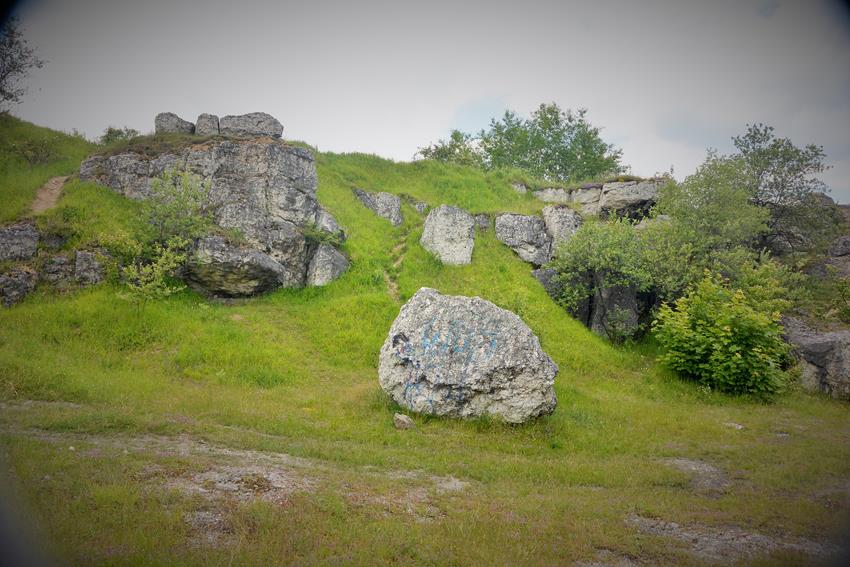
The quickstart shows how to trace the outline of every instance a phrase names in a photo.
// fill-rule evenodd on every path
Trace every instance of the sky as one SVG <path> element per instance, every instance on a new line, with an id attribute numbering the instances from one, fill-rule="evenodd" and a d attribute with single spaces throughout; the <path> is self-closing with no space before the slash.
<path id="1" fill-rule="evenodd" d="M 200 112 L 221 115 L 265 111 L 284 123 L 284 138 L 306 141 L 323 151 L 372 153 L 402 161 L 411 160 L 417 149 L 448 135 L 453 128 L 476 132 L 508 108 L 526 116 L 542 103 L 554 102 L 565 109 L 587 108 L 589 121 L 602 129 L 602 138 L 623 150 L 623 162 L 640 176 L 672 170 L 680 180 L 702 163 L 708 147 L 731 153 L 731 137 L 745 132 L 747 123 L 764 122 L 798 145 L 822 144 L 831 168 L 821 176 L 838 202 L 850 203 L 850 9 L 845 2 L 822 0 L 734 0 L 442 1 L 211 0 L 31 0 L 15 7 L 29 42 L 48 63 L 28 78 L 29 95 L 12 113 L 38 124 L 97 137 L 109 124 L 152 132 L 155 114 L 169 110 L 193 122 Z"/>

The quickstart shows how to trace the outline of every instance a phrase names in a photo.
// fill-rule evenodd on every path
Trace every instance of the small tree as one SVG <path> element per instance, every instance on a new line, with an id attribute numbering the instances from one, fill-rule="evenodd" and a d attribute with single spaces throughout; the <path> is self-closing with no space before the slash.
<path id="1" fill-rule="evenodd" d="M 124 268 L 124 275 L 129 291 L 138 304 L 142 305 L 151 300 L 163 299 L 184 289 L 184 285 L 176 283 L 173 278 L 174 274 L 185 262 L 188 242 L 180 237 L 174 237 L 164 244 L 155 242 L 151 261 L 145 261 L 137 257 L 134 261 Z"/>
<path id="2" fill-rule="evenodd" d="M 19 85 L 20 81 L 27 76 L 33 68 L 42 68 L 45 62 L 37 56 L 35 50 L 29 46 L 23 36 L 17 17 L 11 17 L 0 29 L 0 111 L 8 111 L 10 105 L 18 104 L 26 93 L 27 89 Z"/>
<path id="3" fill-rule="evenodd" d="M 139 131 L 126 127 L 120 128 L 109 126 L 104 131 L 99 140 L 100 145 L 109 145 L 117 142 L 129 140 L 140 135 Z"/>
<path id="4" fill-rule="evenodd" d="M 480 152 L 475 146 L 475 139 L 469 134 L 464 133 L 458 130 L 453 130 L 448 140 L 440 140 L 434 144 L 418 150 L 417 155 L 425 159 L 431 159 L 445 163 L 454 163 L 460 165 L 476 167 L 483 167 L 483 158 Z"/>
<path id="5" fill-rule="evenodd" d="M 190 240 L 199 236 L 209 229 L 212 223 L 211 213 L 207 203 L 211 184 L 199 176 L 187 171 L 167 169 L 159 177 L 152 180 L 150 197 L 144 201 L 144 207 L 154 231 L 156 242 L 164 243 L 173 237 Z"/>

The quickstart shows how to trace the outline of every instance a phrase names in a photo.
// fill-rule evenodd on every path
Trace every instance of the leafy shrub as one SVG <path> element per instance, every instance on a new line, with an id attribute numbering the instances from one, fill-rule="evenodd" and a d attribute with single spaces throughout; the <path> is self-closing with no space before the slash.
<path id="1" fill-rule="evenodd" d="M 764 398 L 781 391 L 785 384 L 785 376 L 780 367 L 788 354 L 788 347 L 781 338 L 778 312 L 767 312 L 758 309 L 741 289 L 733 290 L 723 278 L 707 273 L 702 280 L 690 288 L 686 294 L 675 302 L 675 306 L 663 305 L 653 325 L 655 336 L 665 350 L 659 359 L 684 376 L 698 381 L 701 385 L 732 394 L 752 394 Z"/>
<path id="2" fill-rule="evenodd" d="M 212 228 L 211 212 L 207 206 L 210 184 L 191 172 L 172 169 L 168 169 L 151 182 L 151 195 L 144 203 L 145 210 L 155 233 L 153 238 L 158 242 L 163 243 L 174 237 L 190 239 L 200 236 Z"/>
<path id="3" fill-rule="evenodd" d="M 175 282 L 173 276 L 176 270 L 182 266 L 186 259 L 186 248 L 189 242 L 178 237 L 174 237 L 164 244 L 156 243 L 153 249 L 152 260 L 144 261 L 139 258 L 124 268 L 124 274 L 130 294 L 138 303 L 143 304 L 150 300 L 163 299 L 184 289 L 184 286 Z"/>
<path id="4" fill-rule="evenodd" d="M 120 128 L 109 126 L 104 130 L 104 132 L 99 139 L 99 143 L 102 145 L 109 145 L 118 142 L 128 141 L 140 135 L 139 131 L 128 127 Z"/>
<path id="5" fill-rule="evenodd" d="M 56 145 L 59 137 L 53 136 L 44 137 L 12 142 L 9 149 L 12 154 L 17 156 L 22 159 L 31 167 L 47 164 L 57 157 Z"/>

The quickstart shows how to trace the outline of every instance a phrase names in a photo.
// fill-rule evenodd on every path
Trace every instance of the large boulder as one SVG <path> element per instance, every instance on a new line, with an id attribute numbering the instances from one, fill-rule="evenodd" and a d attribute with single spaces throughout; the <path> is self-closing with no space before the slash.
<path id="1" fill-rule="evenodd" d="M 274 138 L 281 138 L 283 131 L 283 126 L 279 121 L 267 113 L 259 112 L 255 112 L 242 115 L 233 115 L 223 116 L 219 121 L 219 130 L 222 135 L 238 137 L 255 137 L 268 136 Z"/>
<path id="2" fill-rule="evenodd" d="M 21 301 L 30 293 L 34 290 L 38 281 L 38 274 L 31 268 L 24 266 L 18 266 L 10 269 L 4 273 L 0 274 L 0 302 L 4 307 L 9 307 Z"/>
<path id="3" fill-rule="evenodd" d="M 292 277 L 284 267 L 268 255 L 253 249 L 230 244 L 223 237 L 209 236 L 199 239 L 189 257 L 186 268 L 185 278 L 192 286 L 213 294 L 227 297 L 250 296 L 277 288 L 284 281 Z"/>
<path id="4" fill-rule="evenodd" d="M 496 217 L 495 226 L 495 231 L 497 239 L 509 246 L 524 260 L 538 267 L 550 261 L 552 250 L 552 239 L 547 230 L 543 219 L 537 216 L 530 216 L 511 213 L 506 213 Z"/>
<path id="5" fill-rule="evenodd" d="M 547 232 L 552 239 L 552 252 L 554 253 L 558 246 L 568 241 L 578 230 L 582 223 L 582 218 L 580 214 L 567 206 L 561 205 L 551 205 L 543 208 L 542 215 Z"/>
<path id="6" fill-rule="evenodd" d="M 155 134 L 172 133 L 195 134 L 195 125 L 191 122 L 184 120 L 174 113 L 168 112 L 158 114 L 155 118 Z"/>
<path id="7" fill-rule="evenodd" d="M 39 233 L 33 223 L 29 222 L 21 222 L 0 227 L 0 262 L 12 260 L 27 260 L 32 258 L 35 254 L 37 250 L 39 239 Z"/>
<path id="8" fill-rule="evenodd" d="M 554 380 L 558 367 L 542 349 L 538 339 L 518 316 L 478 297 L 445 296 L 433 289 L 421 288 L 401 309 L 380 352 L 379 377 L 381 387 L 395 402 L 411 411 L 433 415 L 463 418 L 490 416 L 512 423 L 522 423 L 539 416 L 552 413 L 556 406 Z"/>
<path id="9" fill-rule="evenodd" d="M 185 169 L 198 175 L 210 184 L 208 204 L 216 224 L 224 229 L 236 229 L 244 239 L 245 246 L 268 257 L 280 266 L 281 272 L 274 287 L 299 287 L 306 284 L 308 266 L 317 247 L 305 237 L 305 231 L 319 230 L 342 239 L 342 231 L 333 216 L 321 207 L 316 197 L 317 177 L 313 155 L 309 151 L 267 138 L 217 140 L 188 145 L 177 152 L 154 156 L 126 153 L 113 156 L 94 156 L 83 163 L 80 173 L 82 179 L 101 183 L 130 198 L 143 199 L 150 195 L 151 180 L 167 168 Z M 192 284 L 201 288 L 207 280 L 211 283 L 210 292 L 237 296 L 243 289 L 248 296 L 270 289 L 266 284 L 272 280 L 266 277 L 257 280 L 252 271 L 238 270 L 247 277 L 243 285 L 219 285 L 217 277 L 204 278 L 196 277 Z M 211 254 L 205 256 L 205 265 L 227 256 Z M 228 259 L 221 269 L 242 265 Z"/>
<path id="10" fill-rule="evenodd" d="M 195 127 L 195 134 L 202 136 L 212 136 L 219 135 L 220 131 L 219 124 L 219 118 L 215 115 L 204 113 L 198 116 Z"/>
<path id="11" fill-rule="evenodd" d="M 462 209 L 446 205 L 442 205 L 430 211 L 425 221 L 423 233 L 420 239 L 421 246 L 439 258 L 443 264 L 454 265 L 470 264 L 474 245 L 474 226 L 475 222 L 471 214 Z"/>
<path id="12" fill-rule="evenodd" d="M 361 202 L 365 206 L 371 210 L 377 215 L 390 221 L 393 226 L 398 226 L 402 224 L 403 220 L 401 212 L 401 199 L 399 196 L 384 192 L 368 192 L 358 188 L 354 188 L 353 191 L 355 195 Z"/>
<path id="13" fill-rule="evenodd" d="M 603 185 L 599 203 L 599 212 L 603 215 L 640 219 L 647 215 L 656 202 L 660 184 L 659 180 L 649 179 L 651 180 L 607 183 Z"/>
<path id="14" fill-rule="evenodd" d="M 349 266 L 349 262 L 344 254 L 332 246 L 322 243 L 318 247 L 309 264 L 306 279 L 306 285 L 311 286 L 323 286 L 335 280 L 347 270 Z"/>
<path id="15" fill-rule="evenodd" d="M 787 317 L 782 320 L 784 331 L 783 335 L 786 341 L 792 345 L 799 361 L 802 371 L 801 379 L 803 387 L 810 391 L 825 393 L 837 399 L 850 400 L 850 330 L 844 330 L 828 332 L 819 332 L 812 329 L 797 319 Z"/>
<path id="16" fill-rule="evenodd" d="M 597 215 L 600 211 L 600 201 L 603 185 L 590 183 L 580 186 L 572 191 L 570 197 L 570 202 L 575 203 L 579 208 L 583 215 Z"/>

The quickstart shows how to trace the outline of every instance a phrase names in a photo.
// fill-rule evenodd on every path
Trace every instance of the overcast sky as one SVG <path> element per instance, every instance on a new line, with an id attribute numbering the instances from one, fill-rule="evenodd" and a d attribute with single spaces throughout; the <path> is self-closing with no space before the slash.
<path id="1" fill-rule="evenodd" d="M 266 110 L 285 124 L 285 138 L 305 140 L 322 150 L 368 152 L 409 161 L 418 148 L 447 135 L 453 127 L 475 132 L 508 107 L 526 116 L 542 102 L 556 102 L 563 108 L 588 107 L 590 122 L 603 128 L 603 138 L 623 149 L 623 160 L 637 174 L 648 175 L 674 168 L 677 179 L 687 175 L 703 160 L 707 146 L 731 152 L 731 136 L 743 133 L 748 122 L 764 121 L 799 145 L 814 143 L 823 145 L 833 169 L 823 175 L 837 201 L 850 203 L 850 11 L 844 2 L 821 0 L 729 0 L 447 1 L 369 1 L 34 0 L 17 6 L 28 40 L 49 63 L 29 78 L 30 94 L 13 113 L 39 124 L 97 137 L 108 124 L 151 131 L 156 113 L 170 110 L 192 121 L 203 111 L 220 115 Z"/>

